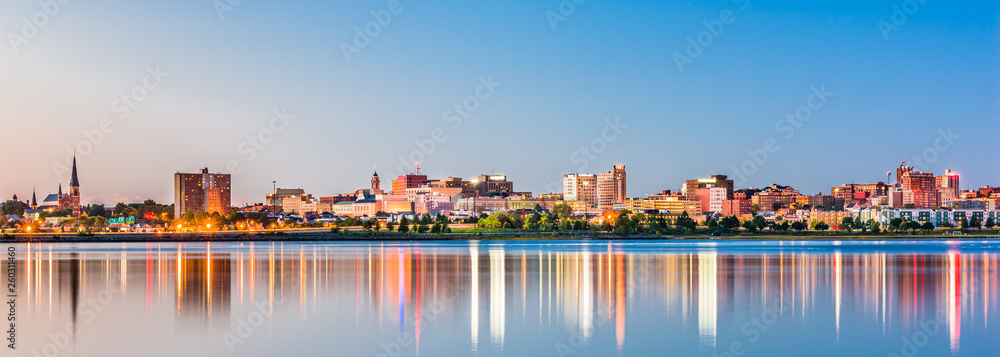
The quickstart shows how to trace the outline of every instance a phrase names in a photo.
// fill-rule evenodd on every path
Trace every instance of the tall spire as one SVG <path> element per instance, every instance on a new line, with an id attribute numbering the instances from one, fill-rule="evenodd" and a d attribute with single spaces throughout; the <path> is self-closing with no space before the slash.
<path id="1" fill-rule="evenodd" d="M 79 187 L 80 185 L 78 180 L 77 169 L 75 151 L 74 149 L 73 163 L 71 180 L 69 184 L 70 187 Z"/>
<path id="2" fill-rule="evenodd" d="M 57 196 L 61 199 L 61 198 L 63 195 L 61 185 L 61 183 L 59 183 L 58 194 Z"/>
<path id="3" fill-rule="evenodd" d="M 37 209 L 37 201 L 35 191 L 35 187 L 33 187 L 32 197 L 31 204 L 32 209 Z"/>

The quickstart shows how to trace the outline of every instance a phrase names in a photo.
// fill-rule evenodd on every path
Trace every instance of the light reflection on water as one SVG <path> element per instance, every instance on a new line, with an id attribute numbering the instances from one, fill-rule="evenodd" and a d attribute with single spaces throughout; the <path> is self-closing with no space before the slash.
<path id="1" fill-rule="evenodd" d="M 749 356 L 793 355 L 807 350 L 822 354 L 902 355 L 915 349 L 925 355 L 976 355 L 999 346 L 989 322 L 997 317 L 997 242 L 903 241 L 789 242 L 777 241 L 679 242 L 485 242 L 377 243 L 17 244 L 18 356 L 135 355 L 357 355 L 361 356 L 462 355 L 719 355 L 738 350 Z"/>

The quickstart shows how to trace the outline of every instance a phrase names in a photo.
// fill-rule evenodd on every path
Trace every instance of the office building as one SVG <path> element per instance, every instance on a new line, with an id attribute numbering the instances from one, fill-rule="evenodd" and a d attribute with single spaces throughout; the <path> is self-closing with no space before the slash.
<path id="1" fill-rule="evenodd" d="M 941 202 L 947 202 L 959 199 L 960 189 L 959 184 L 959 175 L 949 169 L 946 170 L 944 175 L 935 177 L 935 182 L 941 197 L 940 198 Z"/>
<path id="2" fill-rule="evenodd" d="M 491 175 L 481 175 L 473 182 L 478 196 L 481 197 L 505 197 L 510 196 L 513 192 L 513 182 L 507 181 L 507 176 L 500 174 L 495 174 Z"/>
<path id="3" fill-rule="evenodd" d="M 715 187 L 725 188 L 727 193 L 726 199 L 732 199 L 734 190 L 734 181 L 729 179 L 727 175 L 714 175 L 707 179 L 695 179 L 687 180 L 682 187 L 682 193 L 687 200 L 695 200 L 696 189 Z"/>
<path id="4" fill-rule="evenodd" d="M 399 176 L 396 180 L 392 180 L 392 193 L 398 195 L 404 195 L 407 188 L 416 188 L 426 184 L 429 182 L 427 175 L 417 174 L 407 174 Z"/>

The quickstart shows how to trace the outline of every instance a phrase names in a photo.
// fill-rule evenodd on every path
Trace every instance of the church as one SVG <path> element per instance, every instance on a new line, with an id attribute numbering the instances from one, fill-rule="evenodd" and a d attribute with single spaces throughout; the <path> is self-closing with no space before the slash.
<path id="1" fill-rule="evenodd" d="M 45 198 L 39 207 L 34 198 L 34 191 L 31 204 L 33 209 L 39 209 L 45 211 L 50 211 L 70 209 L 72 217 L 77 217 L 81 215 L 80 193 L 80 184 L 78 178 L 76 159 L 74 152 L 71 177 L 69 184 L 69 192 L 64 194 L 60 183 L 57 194 L 50 194 Z"/>

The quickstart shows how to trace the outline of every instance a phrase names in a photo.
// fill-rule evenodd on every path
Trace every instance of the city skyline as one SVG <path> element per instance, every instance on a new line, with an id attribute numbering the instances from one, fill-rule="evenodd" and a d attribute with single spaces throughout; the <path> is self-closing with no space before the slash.
<path id="1" fill-rule="evenodd" d="M 260 202 L 274 181 L 311 192 L 334 194 L 368 186 L 372 166 L 393 178 L 417 160 L 432 177 L 467 177 L 500 171 L 518 183 L 518 191 L 559 192 L 564 173 L 600 172 L 617 163 L 630 167 L 630 197 L 677 189 L 686 179 L 720 174 L 747 178 L 739 187 L 790 185 L 804 193 L 826 192 L 832 185 L 883 181 L 884 173 L 906 160 L 923 172 L 943 173 L 948 167 L 963 175 L 962 189 L 1000 183 L 1000 167 L 987 161 L 1000 147 L 990 134 L 1000 129 L 1000 28 L 994 3 L 982 3 L 987 11 L 971 12 L 957 4 L 923 3 L 902 21 L 895 14 L 902 1 L 813 4 L 726 1 L 692 4 L 638 2 L 625 6 L 585 2 L 567 10 L 562 2 L 495 4 L 433 3 L 369 1 L 349 4 L 304 3 L 287 5 L 245 3 L 228 10 L 205 4 L 164 4 L 60 3 L 42 27 L 33 17 L 47 8 L 32 2 L 0 5 L 7 41 L 0 49 L 5 132 L 16 134 L 0 144 L 18 174 L 0 181 L 0 192 L 26 198 L 34 186 L 42 196 L 69 182 L 68 160 L 76 149 L 86 187 L 80 200 L 85 203 L 172 201 L 172 174 L 204 168 L 233 174 L 233 204 Z M 357 35 L 372 23 L 377 36 Z M 235 161 L 239 174 L 227 169 Z"/>

